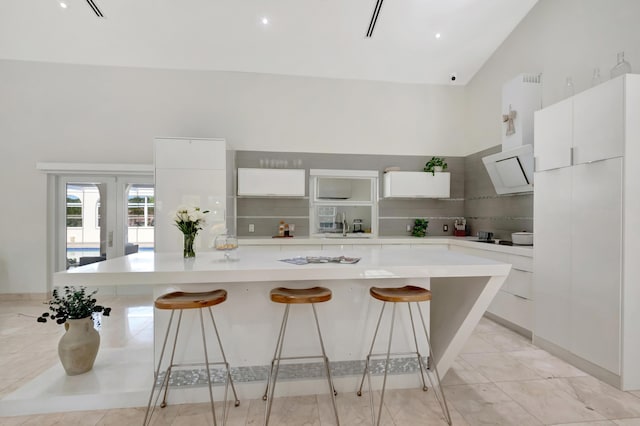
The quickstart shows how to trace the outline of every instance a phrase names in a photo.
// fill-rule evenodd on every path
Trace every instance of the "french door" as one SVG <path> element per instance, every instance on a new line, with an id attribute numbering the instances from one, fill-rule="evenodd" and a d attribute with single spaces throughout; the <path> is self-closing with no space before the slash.
<path id="1" fill-rule="evenodd" d="M 132 176 L 122 175 L 96 176 L 81 174 L 57 176 L 56 192 L 55 245 L 55 270 L 59 271 L 141 251 L 152 251 L 154 244 L 155 205 L 153 176 Z"/>

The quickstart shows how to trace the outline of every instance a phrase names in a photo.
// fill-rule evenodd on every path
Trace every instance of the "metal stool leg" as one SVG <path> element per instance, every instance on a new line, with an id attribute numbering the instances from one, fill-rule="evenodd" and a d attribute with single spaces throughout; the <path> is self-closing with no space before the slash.
<path id="1" fill-rule="evenodd" d="M 198 309 L 199 313 L 201 328 L 202 337 L 204 353 L 205 361 L 209 391 L 210 401 L 213 419 L 214 426 L 217 426 L 212 388 L 211 374 L 209 364 L 208 354 L 206 342 L 206 337 L 203 318 L 202 309 Z M 226 393 L 225 395 L 225 406 L 226 404 Z M 224 424 L 224 418 L 223 421 Z"/>
<path id="2" fill-rule="evenodd" d="M 162 402 L 159 407 L 163 408 L 168 404 L 166 402 L 170 377 L 174 364 L 174 360 L 177 343 L 179 333 L 180 329 L 183 311 L 180 310 L 178 318 L 178 322 L 176 328 L 176 333 L 174 339 L 174 341 L 168 368 L 165 375 L 165 389 Z"/>
<path id="3" fill-rule="evenodd" d="M 380 425 L 382 411 L 387 378 L 389 367 L 390 355 L 393 333 L 395 318 L 396 307 L 396 303 L 393 303 L 391 323 L 389 335 L 389 339 L 387 352 L 385 364 L 385 368 L 382 388 L 381 393 L 379 409 L 376 423 L 375 415 L 373 419 L 374 423 L 378 426 Z M 372 395 L 371 387 L 370 392 Z M 370 384 L 370 378 L 369 381 Z M 372 407 L 373 410 L 373 404 Z"/>
<path id="4" fill-rule="evenodd" d="M 228 375 L 227 379 L 231 386 L 234 397 L 235 399 L 234 404 L 237 408 L 240 404 L 231 374 L 230 369 L 222 344 L 221 339 L 219 335 L 216 323 L 210 306 L 209 308 L 209 312 L 218 342 L 223 360 L 227 370 Z"/>
<path id="5" fill-rule="evenodd" d="M 416 305 L 420 316 L 428 346 L 429 350 L 430 367 L 428 369 L 432 366 L 435 373 L 436 378 L 438 386 L 438 391 L 434 392 L 443 412 L 445 419 L 450 426 L 452 422 L 445 396 L 443 391 L 439 374 L 437 370 L 437 364 L 434 358 L 432 348 L 430 342 L 429 336 L 423 314 L 421 309 L 416 301 Z M 427 378 L 428 377 L 434 390 L 436 389 L 431 379 L 430 375 L 427 374 Z M 423 363 L 422 358 L 420 358 L 420 363 Z"/>
<path id="6" fill-rule="evenodd" d="M 283 315 L 283 319 L 281 325 L 273 357 L 271 363 L 271 368 L 269 374 L 269 378 L 273 374 L 273 370 L 279 347 L 281 339 L 283 338 L 284 331 L 287 319 L 288 313 L 288 309 L 285 309 L 285 314 Z M 267 399 L 269 388 L 269 383 L 268 381 L 262 400 L 266 401 Z"/>
<path id="7" fill-rule="evenodd" d="M 423 367 L 422 356 L 420 353 L 417 338 L 414 320 L 411 307 L 410 302 L 407 302 L 407 305 L 409 312 L 413 335 L 416 350 L 416 354 L 418 359 L 418 363 L 420 371 L 420 377 L 423 384 L 423 392 L 428 390 L 425 379 L 425 372 Z M 419 310 L 419 305 L 418 308 Z"/>
<path id="8" fill-rule="evenodd" d="M 280 361 L 282 353 L 284 340 L 288 318 L 290 305 L 287 304 L 285 310 L 283 321 L 281 328 L 281 335 L 279 336 L 279 340 L 276 346 L 277 355 L 274 359 L 274 365 L 268 379 L 267 390 L 267 400 L 264 425 L 267 426 L 269 421 L 275 390 L 280 365 Z"/>
<path id="9" fill-rule="evenodd" d="M 329 386 L 329 391 L 331 395 L 331 399 L 334 411 L 337 426 L 340 425 L 335 397 L 336 393 L 335 388 L 333 384 L 329 362 L 328 358 L 326 354 L 321 333 L 315 305 L 316 304 L 311 304 L 312 307 L 321 348 Z"/>
<path id="10" fill-rule="evenodd" d="M 162 392 L 162 388 L 165 387 L 165 393 L 161 407 L 166 406 L 166 397 L 171 369 L 171 365 L 173 362 L 177 340 L 179 330 L 182 316 L 182 310 L 180 313 L 174 339 L 172 354 L 169 367 L 161 384 L 152 409 L 152 403 L 156 388 L 160 370 L 164 356 L 175 312 L 175 310 L 172 310 L 168 325 L 166 331 L 157 367 L 154 373 L 154 378 L 146 412 L 145 417 L 143 421 L 143 425 L 148 425 L 147 420 L 150 421 L 156 406 L 158 398 Z"/>
<path id="11" fill-rule="evenodd" d="M 374 334 L 371 346 L 368 354 L 366 358 L 365 369 L 363 373 L 363 376 L 361 381 L 360 386 L 357 392 L 357 396 L 362 396 L 362 389 L 364 382 L 366 376 L 369 369 L 369 360 L 373 350 L 377 335 L 386 304 L 384 301 L 383 303 Z"/>

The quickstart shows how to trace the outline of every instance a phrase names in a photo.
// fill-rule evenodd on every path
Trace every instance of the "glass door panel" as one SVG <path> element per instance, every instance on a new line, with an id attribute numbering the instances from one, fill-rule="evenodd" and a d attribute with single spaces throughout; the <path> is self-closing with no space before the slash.
<path id="1" fill-rule="evenodd" d="M 108 188 L 115 180 L 107 178 L 93 181 L 82 179 L 67 179 L 63 180 L 64 212 L 62 218 L 64 233 L 62 256 L 61 264 L 67 269 L 104 260 L 112 253 L 110 249 L 113 242 L 113 233 L 108 226 L 109 222 L 107 218 L 110 201 L 107 194 Z"/>
<path id="2" fill-rule="evenodd" d="M 155 193 L 153 184 L 128 184 L 126 190 L 127 209 L 126 232 L 126 238 L 124 248 L 124 254 L 126 255 L 140 251 L 153 251 L 154 247 L 155 202 Z"/>
<path id="3" fill-rule="evenodd" d="M 58 176 L 56 203 L 56 270 L 63 270 L 76 267 L 142 251 L 154 251 L 155 202 L 155 194 L 152 176 L 128 176 L 124 175 L 106 176 L 73 175 L 75 176 Z"/>

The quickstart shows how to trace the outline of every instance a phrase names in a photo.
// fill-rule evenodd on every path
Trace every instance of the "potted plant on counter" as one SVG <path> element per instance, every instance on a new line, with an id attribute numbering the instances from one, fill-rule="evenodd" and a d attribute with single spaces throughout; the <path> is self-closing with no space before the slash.
<path id="1" fill-rule="evenodd" d="M 424 172 L 429 172 L 435 175 L 435 172 L 441 172 L 447 169 L 448 166 L 444 158 L 438 157 L 431 157 L 433 158 L 426 163 L 424 168 Z"/>
<path id="2" fill-rule="evenodd" d="M 412 229 L 412 236 L 419 237 L 425 237 L 426 235 L 428 224 L 428 220 L 424 219 L 415 219 L 414 225 Z"/>
<path id="3" fill-rule="evenodd" d="M 58 345 L 58 352 L 62 365 L 68 375 L 76 375 L 84 373 L 92 369 L 99 348 L 100 340 L 99 333 L 95 330 L 93 318 L 94 314 L 100 313 L 104 316 L 110 316 L 111 308 L 98 305 L 94 296 L 98 291 L 87 292 L 86 287 L 82 286 L 78 288 L 71 286 L 65 286 L 63 293 L 57 288 L 53 289 L 52 298 L 49 302 L 49 311 L 37 318 L 37 322 L 47 322 L 48 318 L 59 324 L 65 324 L 66 333 L 61 338 Z"/>

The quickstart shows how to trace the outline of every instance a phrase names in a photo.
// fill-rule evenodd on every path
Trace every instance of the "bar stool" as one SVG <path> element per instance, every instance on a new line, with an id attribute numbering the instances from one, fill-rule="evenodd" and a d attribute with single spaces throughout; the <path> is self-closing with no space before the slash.
<path id="1" fill-rule="evenodd" d="M 210 365 L 225 365 L 226 371 L 225 392 L 222 419 L 222 425 L 226 422 L 226 411 L 228 387 L 230 383 L 234 395 L 236 408 L 240 404 L 230 372 L 229 365 L 226 358 L 211 308 L 227 300 L 227 293 L 224 289 L 205 292 L 174 292 L 163 295 L 157 298 L 154 304 L 157 309 L 166 310 L 171 310 L 171 314 L 167 328 L 158 364 L 154 376 L 154 380 L 143 425 L 150 423 L 159 397 L 164 386 L 164 395 L 160 408 L 166 407 L 166 403 L 170 376 L 173 367 L 182 366 L 191 366 L 206 365 L 207 379 L 214 426 L 217 425 L 213 396 Z M 204 354 L 204 363 L 190 364 L 174 364 L 174 357 L 184 309 L 198 309 L 201 329 Z M 202 312 L 204 308 L 208 309 L 223 360 L 222 362 L 209 362 L 203 316 Z M 179 311 L 169 366 L 160 385 L 154 401 L 159 374 L 176 309 Z"/>
<path id="2" fill-rule="evenodd" d="M 323 287 L 317 287 L 301 289 L 294 289 L 279 287 L 271 290 L 270 297 L 272 302 L 286 304 L 285 310 L 272 362 L 267 385 L 263 398 L 263 400 L 267 401 L 265 415 L 265 426 L 268 425 L 274 396 L 277 378 L 281 360 L 322 358 L 324 363 L 332 401 L 333 408 L 337 425 L 339 426 L 339 422 L 335 398 L 337 394 L 332 380 L 330 367 L 328 358 L 326 354 L 316 311 L 315 304 L 331 300 L 332 296 L 331 290 Z M 292 304 L 311 304 L 318 334 L 322 355 L 310 356 L 282 357 L 283 345 L 289 313 L 289 309 Z"/>
<path id="3" fill-rule="evenodd" d="M 418 303 L 432 300 L 432 291 L 416 286 L 406 286 L 399 288 L 386 288 L 370 287 L 370 295 L 374 298 L 383 302 L 381 312 L 377 323 L 369 353 L 367 354 L 365 369 L 357 395 L 361 397 L 363 384 L 366 376 L 368 382 L 372 419 L 374 425 L 380 425 L 382 409 L 389 365 L 390 355 L 417 355 L 421 379 L 424 391 L 428 390 L 425 379 L 425 372 L 445 417 L 448 424 L 452 424 L 450 414 L 442 388 L 439 375 L 436 366 L 423 314 Z M 391 353 L 391 348 L 396 310 L 396 304 L 407 302 L 416 351 L 407 353 Z M 377 356 L 385 356 L 386 360 L 378 414 L 376 418 L 373 398 L 373 394 L 371 386 L 370 359 Z M 380 324 L 387 302 L 393 304 L 387 352 L 380 354 L 372 354 Z M 424 366 L 424 360 L 419 350 L 411 302 L 415 302 L 423 327 L 429 352 L 428 364 Z M 439 386 L 435 387 L 430 373 L 432 369 Z"/>

